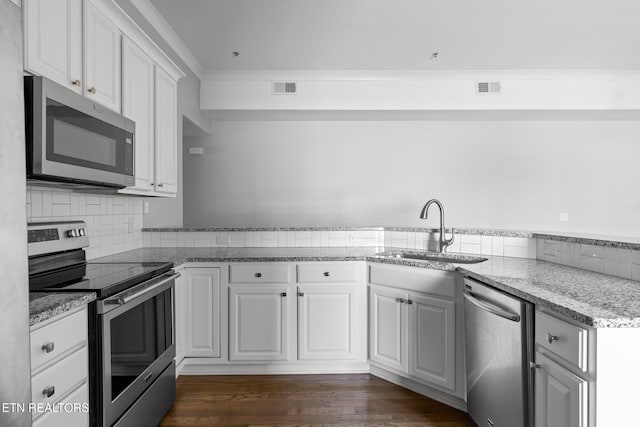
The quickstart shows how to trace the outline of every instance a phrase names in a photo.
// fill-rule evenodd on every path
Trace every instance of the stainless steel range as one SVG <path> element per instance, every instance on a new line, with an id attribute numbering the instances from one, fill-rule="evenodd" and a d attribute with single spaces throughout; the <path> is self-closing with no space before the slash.
<path id="1" fill-rule="evenodd" d="M 173 263 L 109 263 L 87 262 L 83 248 L 89 245 L 85 222 L 32 223 L 28 225 L 29 275 L 29 291 L 72 292 L 96 292 L 97 300 L 89 306 L 90 392 L 91 426 L 141 427 L 157 425 L 175 400 L 175 371 L 174 316 L 173 292 L 175 279 L 180 275 L 172 270 Z"/>

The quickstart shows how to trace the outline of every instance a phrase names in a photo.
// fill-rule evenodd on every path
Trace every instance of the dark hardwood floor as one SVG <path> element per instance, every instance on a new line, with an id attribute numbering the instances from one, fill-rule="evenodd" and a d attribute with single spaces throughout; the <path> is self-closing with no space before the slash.
<path id="1" fill-rule="evenodd" d="M 465 414 L 456 410 L 368 374 L 347 374 L 343 375 L 275 375 L 253 376 L 180 376 L 177 382 L 177 400 L 160 425 L 164 427 L 175 426 L 312 426 L 372 426 L 415 427 L 419 426 L 438 427 L 466 427 Z"/>

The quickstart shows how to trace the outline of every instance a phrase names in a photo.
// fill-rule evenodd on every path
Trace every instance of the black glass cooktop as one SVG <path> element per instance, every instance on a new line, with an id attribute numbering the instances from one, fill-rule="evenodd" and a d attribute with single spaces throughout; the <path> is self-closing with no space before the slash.
<path id="1" fill-rule="evenodd" d="M 78 292 L 78 291 L 95 292 L 99 299 L 110 296 L 134 286 L 168 271 L 173 267 L 173 263 L 151 262 L 141 263 L 83 263 L 63 269 L 57 271 L 55 279 L 52 274 L 30 277 L 30 291 L 39 291 Z"/>

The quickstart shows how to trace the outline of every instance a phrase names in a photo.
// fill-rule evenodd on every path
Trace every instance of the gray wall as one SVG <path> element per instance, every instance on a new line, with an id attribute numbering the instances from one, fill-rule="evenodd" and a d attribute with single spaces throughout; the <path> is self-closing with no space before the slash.
<path id="1" fill-rule="evenodd" d="M 28 288 L 26 237 L 26 186 L 24 124 L 21 33 L 21 13 L 19 7 L 7 0 L 0 0 L 0 101 L 0 175 L 0 193 L 4 197 L 0 207 L 0 403 L 24 403 L 30 401 L 30 386 Z M 30 413 L 5 413 L 0 410 L 0 426 L 31 426 Z"/>
<path id="2" fill-rule="evenodd" d="M 637 190 L 640 174 L 637 162 L 640 157 L 640 122 L 608 121 L 215 121 L 213 137 L 188 137 L 184 146 L 204 146 L 204 156 L 184 155 L 184 226 L 356 225 L 381 225 L 418 226 L 429 224 L 418 219 L 419 210 L 428 198 L 440 198 L 446 207 L 447 225 L 537 230 L 559 230 L 640 236 L 640 194 Z M 559 222 L 560 212 L 569 213 L 569 222 Z"/>

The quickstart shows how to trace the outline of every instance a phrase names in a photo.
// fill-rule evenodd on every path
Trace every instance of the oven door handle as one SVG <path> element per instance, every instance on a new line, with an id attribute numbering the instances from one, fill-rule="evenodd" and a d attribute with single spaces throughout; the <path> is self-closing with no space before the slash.
<path id="1" fill-rule="evenodd" d="M 181 276 L 182 273 L 176 272 L 174 273 L 167 273 L 164 279 L 150 286 L 144 288 L 139 291 L 128 294 L 110 299 L 105 300 L 105 304 L 112 305 L 117 305 L 122 306 L 127 304 L 134 300 L 144 296 L 144 295 L 148 294 L 161 287 L 167 283 L 176 279 Z"/>

